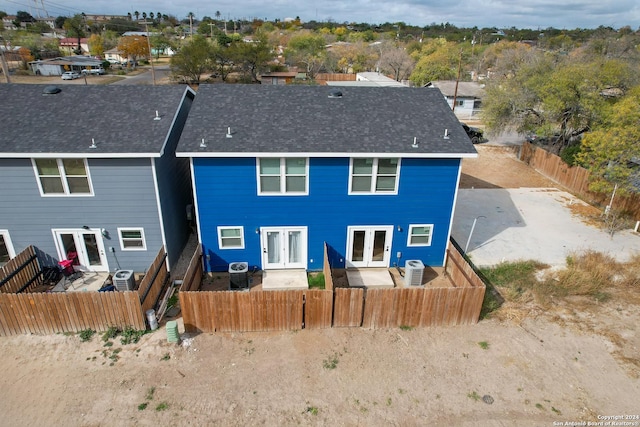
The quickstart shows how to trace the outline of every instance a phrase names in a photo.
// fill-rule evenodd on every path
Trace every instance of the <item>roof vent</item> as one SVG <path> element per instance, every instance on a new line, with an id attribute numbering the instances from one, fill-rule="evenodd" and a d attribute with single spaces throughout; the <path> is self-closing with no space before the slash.
<path id="1" fill-rule="evenodd" d="M 331 98 L 342 98 L 342 92 L 338 90 L 332 90 L 329 95 L 328 97 Z"/>
<path id="2" fill-rule="evenodd" d="M 44 88 L 42 92 L 42 95 L 52 95 L 61 92 L 61 90 L 59 87 L 51 85 L 49 85 Z"/>

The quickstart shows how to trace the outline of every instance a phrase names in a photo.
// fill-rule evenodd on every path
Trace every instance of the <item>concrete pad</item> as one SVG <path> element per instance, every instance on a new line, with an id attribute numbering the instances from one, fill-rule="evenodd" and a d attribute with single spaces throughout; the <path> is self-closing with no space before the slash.
<path id="1" fill-rule="evenodd" d="M 608 232 L 585 222 L 583 218 L 571 212 L 571 204 L 586 204 L 571 194 L 554 188 L 520 188 L 516 189 L 460 189 L 458 195 L 451 236 L 464 248 L 469 241 L 467 253 L 477 266 L 490 266 L 505 262 L 521 260 L 535 260 L 554 266 L 564 266 L 568 255 L 590 249 L 607 254 L 622 262 L 628 261 L 633 254 L 640 253 L 640 234 L 630 230 L 617 231 L 612 238 Z M 472 234 L 471 230 L 475 218 L 478 218 Z"/>
<path id="2" fill-rule="evenodd" d="M 350 287 L 361 287 L 381 289 L 386 288 L 394 288 L 394 282 L 387 268 L 363 268 L 361 269 L 347 269 L 346 272 L 348 281 Z"/>
<path id="3" fill-rule="evenodd" d="M 308 282 L 306 270 L 302 269 L 292 269 L 288 270 L 263 270 L 262 277 L 262 290 L 304 290 L 308 289 Z"/>

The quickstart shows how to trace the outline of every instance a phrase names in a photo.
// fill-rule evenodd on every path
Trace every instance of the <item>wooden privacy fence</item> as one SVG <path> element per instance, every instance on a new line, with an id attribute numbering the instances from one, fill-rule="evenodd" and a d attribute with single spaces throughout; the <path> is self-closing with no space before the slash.
<path id="1" fill-rule="evenodd" d="M 18 293 L 32 289 L 42 284 L 43 280 L 42 270 L 38 261 L 36 251 L 33 246 L 29 246 L 23 251 L 4 265 L 0 270 L 0 293 Z"/>
<path id="2" fill-rule="evenodd" d="M 183 278 L 182 284 L 178 292 L 193 291 L 197 291 L 201 284 L 204 272 L 202 260 L 202 249 L 201 245 L 197 245 L 196 250 L 193 255 Z"/>
<path id="3" fill-rule="evenodd" d="M 167 277 L 164 248 L 162 248 L 141 283 L 138 291 L 114 292 L 62 292 L 40 293 L 29 292 L 19 293 L 20 289 L 29 290 L 42 283 L 42 269 L 36 256 L 36 249 L 30 246 L 5 265 L 0 271 L 0 282 L 4 280 L 5 286 L 0 287 L 0 336 L 31 333 L 36 334 L 49 334 L 67 332 L 78 332 L 88 328 L 97 331 L 104 331 L 113 326 L 123 329 L 129 327 L 139 330 L 146 329 L 144 313 L 148 307 L 152 307 L 156 304 Z"/>
<path id="4" fill-rule="evenodd" d="M 589 171 L 579 166 L 568 166 L 559 156 L 555 155 L 528 142 L 524 142 L 521 148 L 520 159 L 539 172 L 565 187 L 574 194 L 579 196 L 592 203 L 599 205 L 608 204 L 610 200 L 611 195 L 592 192 L 588 190 L 589 180 Z M 628 212 L 638 218 L 640 218 L 640 196 L 636 195 L 634 196 L 624 197 L 616 196 L 614 203 L 614 208 L 619 211 Z"/>
<path id="5" fill-rule="evenodd" d="M 157 255 L 141 282 L 138 291 L 140 297 L 142 312 L 144 312 L 156 306 L 163 288 L 168 278 L 168 273 L 166 261 L 167 254 L 162 246 Z"/>
<path id="6" fill-rule="evenodd" d="M 231 291 L 215 292 L 182 291 L 178 294 L 186 332 L 255 331 L 292 330 L 306 328 L 350 327 L 383 328 L 405 326 L 428 326 L 474 324 L 478 321 L 485 291 L 485 285 L 455 247 L 451 243 L 447 252 L 446 274 L 451 286 L 383 289 L 339 288 L 332 290 L 308 290 L 235 292 Z"/>
<path id="7" fill-rule="evenodd" d="M 0 335 L 5 336 L 21 334 L 50 334 L 66 332 L 77 332 L 87 329 L 92 329 L 96 331 L 106 331 L 109 327 L 114 326 L 121 328 L 130 327 L 140 330 L 145 329 L 145 324 L 137 292 L 133 291 L 125 292 L 87 292 L 0 294 Z"/>

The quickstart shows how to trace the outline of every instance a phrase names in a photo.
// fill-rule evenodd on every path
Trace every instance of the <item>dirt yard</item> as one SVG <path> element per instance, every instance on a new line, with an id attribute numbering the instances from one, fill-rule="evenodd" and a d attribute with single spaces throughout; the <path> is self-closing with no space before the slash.
<path id="1" fill-rule="evenodd" d="M 504 305 L 498 315 L 473 326 L 415 329 L 403 328 L 383 330 L 346 329 L 304 330 L 295 332 L 182 335 L 181 345 L 167 343 L 165 327 L 143 336 L 138 343 L 122 345 L 119 337 L 104 342 L 100 333 L 83 343 L 78 335 L 0 337 L 0 363 L 4 370 L 0 380 L 0 425 L 15 426 L 159 426 L 172 425 L 273 426 L 314 425 L 358 426 L 549 426 L 614 420 L 640 426 L 640 307 L 635 300 L 622 295 L 602 304 L 588 299 L 558 300 L 550 307 Z M 551 185 L 528 171 L 503 149 L 482 145 L 478 160 L 465 161 L 463 179 L 468 187 L 487 185 L 501 187 Z"/>

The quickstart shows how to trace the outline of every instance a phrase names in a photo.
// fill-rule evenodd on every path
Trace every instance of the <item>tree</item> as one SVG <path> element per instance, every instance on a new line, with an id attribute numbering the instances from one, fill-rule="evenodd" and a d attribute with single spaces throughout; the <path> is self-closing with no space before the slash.
<path id="1" fill-rule="evenodd" d="M 28 63 L 35 60 L 35 59 L 31 52 L 28 48 L 24 47 L 20 47 L 22 48 L 19 48 L 18 53 L 20 57 L 21 63 L 21 67 L 24 71 L 28 69 Z"/>
<path id="2" fill-rule="evenodd" d="M 86 36 L 84 16 L 81 14 L 77 14 L 70 18 L 66 19 L 63 25 L 63 27 L 67 33 L 68 36 L 75 37 L 77 40 L 77 47 L 75 52 L 78 56 L 82 53 L 81 44 L 81 39 Z"/>
<path id="3" fill-rule="evenodd" d="M 617 60 L 592 59 L 588 61 L 532 50 L 527 52 L 508 49 L 498 59 L 491 79 L 487 81 L 482 115 L 488 128 L 495 131 L 501 131 L 510 128 L 522 133 L 531 132 L 544 136 L 554 136 L 552 151 L 558 154 L 575 138 L 597 126 L 604 110 L 617 94 L 623 94 L 638 81 L 630 63 Z"/>
<path id="4" fill-rule="evenodd" d="M 150 42 L 152 47 L 156 49 L 156 58 L 159 58 L 160 52 L 164 52 L 168 48 L 174 46 L 170 39 L 163 34 L 151 36 Z"/>
<path id="5" fill-rule="evenodd" d="M 313 79 L 315 75 L 321 68 L 326 58 L 325 44 L 325 40 L 322 36 L 307 32 L 302 32 L 292 36 L 284 53 L 288 63 L 304 66 L 309 78 Z"/>
<path id="6" fill-rule="evenodd" d="M 90 54 L 94 56 L 98 56 L 103 57 L 104 53 L 104 41 L 102 36 L 98 34 L 92 34 L 88 40 L 88 45 Z"/>
<path id="7" fill-rule="evenodd" d="M 395 46 L 391 44 L 387 44 L 381 51 L 378 63 L 380 72 L 391 74 L 396 81 L 400 81 L 409 77 L 416 63 L 402 46 Z"/>
<path id="8" fill-rule="evenodd" d="M 211 69 L 210 60 L 212 53 L 212 48 L 207 39 L 201 36 L 194 36 L 180 48 L 178 52 L 171 58 L 170 63 L 171 72 L 173 76 L 178 78 L 185 82 L 199 84 L 202 74 Z"/>
<path id="9" fill-rule="evenodd" d="M 461 48 L 458 43 L 450 42 L 443 39 L 432 39 L 423 43 L 419 51 L 414 51 L 411 56 L 417 59 L 417 63 L 411 74 L 410 80 L 417 86 L 422 86 L 430 81 L 437 80 L 456 80 L 460 62 Z"/>
<path id="10" fill-rule="evenodd" d="M 604 112 L 605 119 L 598 128 L 585 134 L 582 143 L 581 151 L 577 156 L 578 161 L 589 169 L 591 182 L 589 188 L 593 191 L 604 193 L 611 193 L 616 184 L 621 195 L 640 191 L 638 187 L 640 180 L 640 122 L 640 86 L 636 86 L 625 97 L 614 104 Z"/>
<path id="11" fill-rule="evenodd" d="M 258 75 L 261 70 L 265 69 L 269 61 L 273 59 L 270 48 L 267 42 L 267 38 L 265 34 L 258 32 L 252 43 L 248 43 L 243 41 L 239 41 L 232 44 L 234 58 L 246 76 L 250 78 L 252 82 L 258 82 Z"/>
<path id="12" fill-rule="evenodd" d="M 146 36 L 126 36 L 121 38 L 117 48 L 122 52 L 122 54 L 128 58 L 129 62 L 134 68 L 138 58 L 141 57 L 149 57 L 150 55 L 148 47 L 148 42 Z"/>
<path id="13" fill-rule="evenodd" d="M 134 15 L 136 19 L 137 22 L 139 20 L 140 12 L 136 10 L 135 12 L 134 10 Z"/>
<path id="14" fill-rule="evenodd" d="M 142 12 L 143 21 L 146 21 L 147 15 L 147 13 L 146 12 Z"/>
<path id="15" fill-rule="evenodd" d="M 56 16 L 54 23 L 54 27 L 57 29 L 62 29 L 67 18 L 63 16 L 58 16 L 57 18 Z"/>

